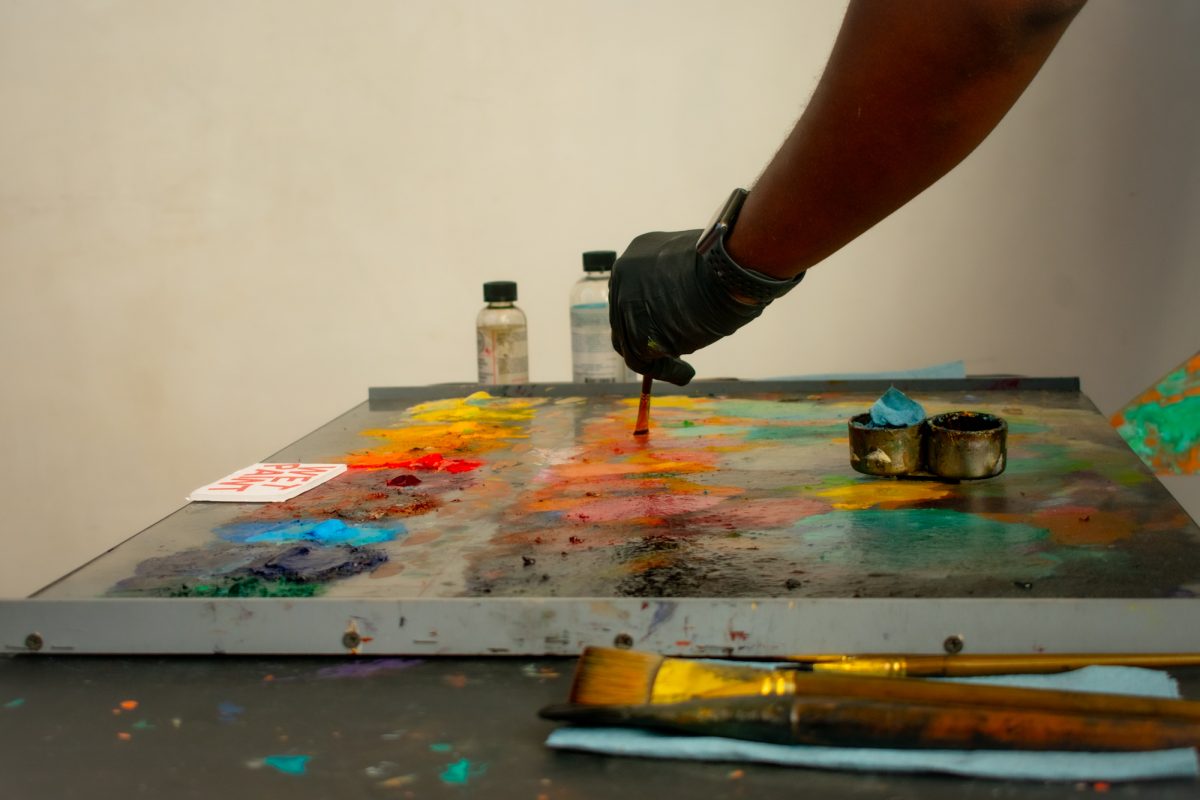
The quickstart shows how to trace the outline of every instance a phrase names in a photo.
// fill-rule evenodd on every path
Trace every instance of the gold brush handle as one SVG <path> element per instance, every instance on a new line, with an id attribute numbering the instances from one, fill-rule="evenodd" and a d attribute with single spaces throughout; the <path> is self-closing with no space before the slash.
<path id="1" fill-rule="evenodd" d="M 958 677 L 1006 674 L 1041 674 L 1061 672 L 1091 666 L 1124 666 L 1154 668 L 1187 667 L 1200 666 L 1200 654 L 1190 653 L 1169 654 L 1067 654 L 920 656 L 812 656 L 811 671 L 883 677 Z M 806 657 L 795 657 L 804 662 Z"/>

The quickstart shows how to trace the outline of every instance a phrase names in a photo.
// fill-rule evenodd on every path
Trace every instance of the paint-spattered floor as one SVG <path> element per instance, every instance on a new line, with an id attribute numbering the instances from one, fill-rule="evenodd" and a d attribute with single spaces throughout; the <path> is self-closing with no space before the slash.
<path id="1" fill-rule="evenodd" d="M 585 597 L 1190 597 L 1200 590 L 1200 531 L 1079 391 L 1015 388 L 909 389 L 929 414 L 961 409 L 1001 414 L 1009 423 L 1008 468 L 999 478 L 965 483 L 867 478 L 850 469 L 845 422 L 868 408 L 879 392 L 724 385 L 710 397 L 702 387 L 654 398 L 652 435 L 642 444 L 630 436 L 636 410 L 631 392 L 576 396 L 570 386 L 541 387 L 516 398 L 435 387 L 399 393 L 401 399 L 362 405 L 278 454 L 275 461 L 348 462 L 348 473 L 289 502 L 269 505 L 192 504 L 42 593 L 41 597 L 314 597 L 408 598 L 474 596 Z"/>
<path id="2" fill-rule="evenodd" d="M 936 776 L 808 770 L 739 763 L 715 763 L 610 757 L 550 750 L 542 744 L 554 726 L 536 717 L 537 708 L 566 699 L 574 659 L 124 658 L 17 658 L 0 658 L 0 746 L 4 755 L 4 798 L 290 798 L 515 798 L 519 800 L 674 796 L 704 798 L 977 798 L 1196 797 L 1195 781 L 1179 780 L 1126 784 L 1012 782 Z M 1185 697 L 1200 698 L 1200 671 L 1179 674 Z"/>

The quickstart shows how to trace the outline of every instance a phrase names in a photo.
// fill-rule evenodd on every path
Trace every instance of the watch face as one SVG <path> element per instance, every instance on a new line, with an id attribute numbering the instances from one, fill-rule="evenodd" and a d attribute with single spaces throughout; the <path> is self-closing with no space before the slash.
<path id="1" fill-rule="evenodd" d="M 746 190 L 739 188 L 734 190 L 726 201 L 716 212 L 697 241 L 697 251 L 702 253 L 707 251 L 717 242 L 722 240 L 734 223 L 748 193 Z"/>

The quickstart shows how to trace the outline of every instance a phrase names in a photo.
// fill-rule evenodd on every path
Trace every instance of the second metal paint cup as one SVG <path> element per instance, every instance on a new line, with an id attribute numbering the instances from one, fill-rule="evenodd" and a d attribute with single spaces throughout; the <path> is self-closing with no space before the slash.
<path id="1" fill-rule="evenodd" d="M 870 425 L 871 415 L 864 412 L 851 418 L 848 425 L 852 468 L 868 475 L 891 476 L 906 475 L 919 469 L 921 457 L 921 433 L 922 423 L 901 427 L 878 427 Z"/>
<path id="2" fill-rule="evenodd" d="M 937 415 L 926 420 L 925 465 L 929 472 L 941 478 L 956 480 L 980 479 L 996 476 L 1004 471 L 1006 464 L 1006 443 L 1007 425 L 1004 419 L 988 413 L 964 411 L 955 411 Z"/>

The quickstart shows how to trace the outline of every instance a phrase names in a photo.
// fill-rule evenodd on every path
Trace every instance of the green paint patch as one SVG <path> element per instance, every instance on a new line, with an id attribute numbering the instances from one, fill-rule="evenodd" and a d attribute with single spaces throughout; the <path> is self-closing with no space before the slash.
<path id="1" fill-rule="evenodd" d="M 478 777 L 486 771 L 486 765 L 472 765 L 468 759 L 463 758 L 447 766 L 445 770 L 441 773 L 440 778 L 444 783 L 455 785 L 466 785 L 470 779 Z"/>
<path id="2" fill-rule="evenodd" d="M 205 583 L 185 584 L 164 591 L 164 595 L 172 597 L 223 598 L 250 597 L 277 597 L 290 598 L 311 597 L 320 593 L 323 587 L 317 584 L 293 582 L 284 579 L 266 580 L 255 577 L 238 577 L 221 579 Z"/>
<path id="3" fill-rule="evenodd" d="M 1025 580 L 1048 576 L 1054 572 L 1058 559 L 1042 551 L 1049 536 L 1048 530 L 1024 524 L 993 521 L 976 515 L 941 509 L 869 509 L 832 512 L 802 519 L 794 527 L 807 554 L 823 562 L 852 566 L 859 572 L 903 572 L 928 578 L 974 573 L 1004 578 L 1011 576 Z"/>
<path id="4" fill-rule="evenodd" d="M 1123 419 L 1117 430 L 1138 456 L 1148 465 L 1160 472 L 1188 472 L 1184 467 L 1188 462 L 1200 459 L 1200 395 L 1191 395 L 1174 402 L 1164 403 L 1149 402 L 1125 409 Z"/>
<path id="5" fill-rule="evenodd" d="M 4 709 L 15 709 L 20 707 L 25 704 L 25 698 L 15 698 L 3 704 Z"/>
<path id="6" fill-rule="evenodd" d="M 135 730 L 144 731 L 152 730 L 156 727 L 147 720 L 143 719 L 134 723 L 131 727 Z"/>
<path id="7" fill-rule="evenodd" d="M 429 749 L 434 752 L 444 753 L 452 751 L 452 745 L 448 743 L 434 743 L 429 745 Z"/>

